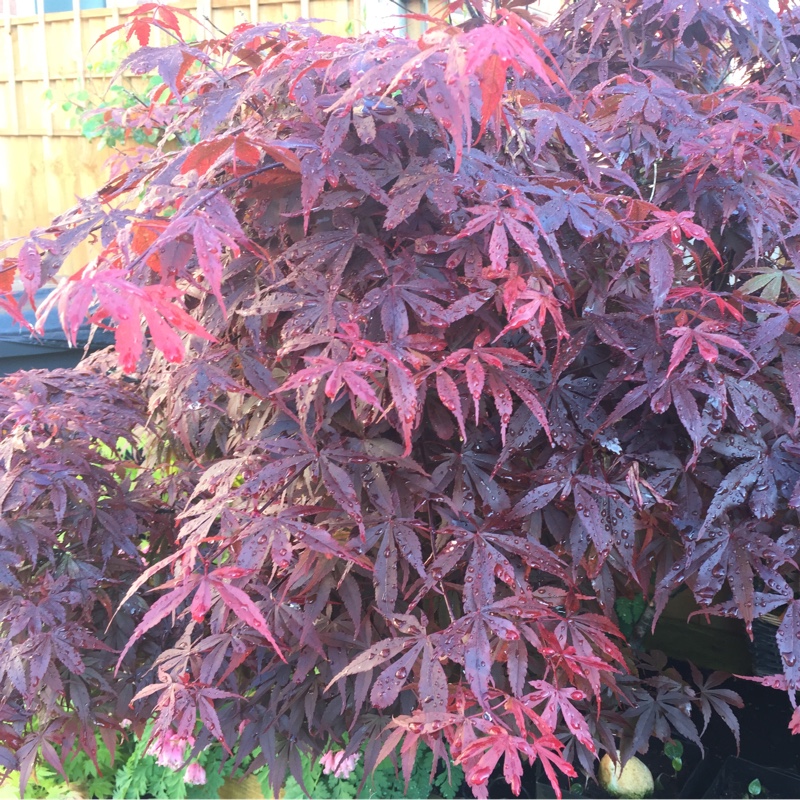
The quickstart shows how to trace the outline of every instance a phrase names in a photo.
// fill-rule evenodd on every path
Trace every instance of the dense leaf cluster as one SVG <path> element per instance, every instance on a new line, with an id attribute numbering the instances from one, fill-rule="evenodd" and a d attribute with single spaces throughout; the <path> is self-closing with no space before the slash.
<path id="1" fill-rule="evenodd" d="M 473 1 L 463 25 L 431 17 L 419 41 L 376 33 L 349 40 L 298 27 L 241 25 L 227 36 L 187 45 L 172 10 L 143 5 L 128 29 L 142 44 L 125 66 L 164 79 L 150 99 L 167 132 L 198 130 L 200 142 L 154 155 L 30 238 L 1 274 L 2 306 L 19 317 L 9 278 L 18 273 L 30 298 L 83 239 L 97 240 L 98 258 L 57 286 L 41 315 L 56 307 L 70 335 L 85 318 L 115 327 L 121 379 L 106 356 L 73 373 L 17 375 L 0 388 L 0 624 L 1 758 L 27 775 L 37 754 L 55 764 L 75 746 L 91 747 L 96 726 L 112 740 L 119 719 L 154 720 L 155 743 L 177 736 L 201 748 L 212 738 L 268 767 L 274 787 L 303 776 L 300 753 L 321 753 L 334 741 L 364 752 L 366 771 L 398 747 L 410 775 L 419 741 L 459 762 L 478 797 L 497 763 L 518 793 L 523 759 L 538 760 L 552 780 L 620 745 L 624 757 L 676 732 L 695 740 L 714 709 L 739 734 L 730 706 L 739 700 L 713 676 L 691 686 L 641 650 L 642 626 L 620 633 L 614 605 L 644 595 L 652 621 L 684 584 L 705 613 L 753 619 L 769 611 L 784 614 L 777 636 L 785 671 L 769 680 L 795 698 L 800 685 L 797 507 L 800 503 L 800 11 L 785 1 L 774 11 L 766 0 L 575 0 L 548 26 L 523 7 L 487 11 Z M 148 46 L 153 24 L 176 35 L 172 47 Z"/>

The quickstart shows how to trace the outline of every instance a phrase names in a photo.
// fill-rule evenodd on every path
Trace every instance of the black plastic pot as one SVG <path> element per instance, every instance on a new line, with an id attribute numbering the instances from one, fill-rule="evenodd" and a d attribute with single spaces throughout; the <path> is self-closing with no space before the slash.
<path id="1" fill-rule="evenodd" d="M 760 783 L 759 798 L 800 798 L 800 774 L 761 766 L 737 757 L 728 757 L 708 790 L 701 797 L 706 798 L 717 798 L 721 800 L 725 798 L 749 798 L 748 787 L 756 778 Z"/>
<path id="2" fill-rule="evenodd" d="M 97 331 L 94 337 L 90 337 L 90 328 L 88 324 L 82 325 L 78 332 L 76 347 L 69 347 L 57 314 L 51 313 L 47 319 L 40 337 L 32 337 L 29 331 L 23 329 L 4 311 L 0 310 L 0 378 L 10 373 L 25 369 L 44 369 L 73 368 L 83 356 L 84 346 L 91 342 L 90 352 L 114 343 L 113 332 Z M 43 303 L 51 292 L 51 288 L 44 288 L 37 292 L 35 297 L 37 308 Z M 35 314 L 31 306 L 25 306 L 24 317 L 33 325 L 35 319 Z M 22 301 L 22 291 L 15 291 L 14 295 L 18 301 Z"/>

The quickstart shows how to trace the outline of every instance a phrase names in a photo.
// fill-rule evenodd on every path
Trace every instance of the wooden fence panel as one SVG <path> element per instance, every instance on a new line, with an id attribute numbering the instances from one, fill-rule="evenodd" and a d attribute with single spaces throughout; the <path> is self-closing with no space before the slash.
<path id="1" fill-rule="evenodd" d="M 75 204 L 77 197 L 92 194 L 106 179 L 105 154 L 98 151 L 97 145 L 79 136 L 0 136 L 0 217 L 3 222 L 0 239 L 24 235 L 34 227 L 46 225 L 54 218 Z M 89 255 L 88 246 L 84 246 L 72 256 L 75 263 L 67 266 L 76 267 Z"/>
<path id="2" fill-rule="evenodd" d="M 87 142 L 71 124 L 75 115 L 62 109 L 61 104 L 85 86 L 104 87 L 108 80 L 91 73 L 89 66 L 113 57 L 114 36 L 92 46 L 106 29 L 125 20 L 132 9 L 114 7 L 25 17 L 11 17 L 6 9 L 0 20 L 0 241 L 25 234 L 32 229 L 46 224 L 73 205 L 76 197 L 92 193 L 107 177 L 105 163 L 110 151 L 98 149 L 96 142 Z M 336 33 L 357 32 L 361 0 L 177 0 L 171 5 L 189 9 L 201 19 L 208 18 L 219 30 L 228 31 L 243 21 L 289 22 L 300 17 L 331 20 L 320 25 L 323 30 Z M 168 44 L 166 35 L 156 36 L 152 44 Z M 203 33 L 185 30 L 185 36 Z"/>
<path id="3" fill-rule="evenodd" d="M 110 152 L 81 137 L 75 127 L 71 127 L 75 115 L 62 109 L 61 104 L 84 86 L 101 93 L 109 82 L 91 70 L 91 65 L 113 58 L 114 36 L 94 44 L 107 29 L 124 21 L 133 9 L 119 7 L 117 3 L 131 0 L 107 0 L 111 8 L 78 11 L 73 0 L 73 11 L 26 17 L 10 17 L 9 3 L 4 3 L 0 21 L 0 240 L 23 236 L 74 205 L 75 198 L 92 193 L 108 177 L 105 162 Z M 244 21 L 287 22 L 300 18 L 329 20 L 318 25 L 323 31 L 342 34 L 360 32 L 364 15 L 380 27 L 393 24 L 401 4 L 395 0 L 175 0 L 170 4 L 191 10 L 201 18 L 206 17 L 223 32 Z M 436 8 L 445 0 L 407 0 L 406 7 L 414 13 Z M 538 0 L 536 10 L 552 16 L 562 0 Z M 407 21 L 408 35 L 417 36 L 422 31 L 419 21 Z M 154 32 L 152 44 L 157 46 L 169 43 L 166 34 Z M 44 98 L 49 88 L 53 100 Z M 83 250 L 76 258 L 87 256 Z M 186 36 L 196 32 L 185 30 Z"/>

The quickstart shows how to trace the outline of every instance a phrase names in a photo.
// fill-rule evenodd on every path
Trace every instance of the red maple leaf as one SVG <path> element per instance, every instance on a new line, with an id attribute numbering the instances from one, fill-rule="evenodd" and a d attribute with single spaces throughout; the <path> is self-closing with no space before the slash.
<path id="1" fill-rule="evenodd" d="M 705 229 L 692 221 L 693 214 L 689 211 L 680 212 L 666 211 L 653 207 L 651 212 L 659 221 L 633 239 L 631 243 L 654 241 L 669 233 L 672 244 L 677 246 L 681 243 L 683 234 L 688 238 L 698 239 L 704 242 L 714 254 L 717 259 L 722 262 L 721 256 L 716 246 Z"/>
<path id="2" fill-rule="evenodd" d="M 725 329 L 725 325 L 714 321 L 706 320 L 693 329 L 687 326 L 674 327 L 666 331 L 668 335 L 676 337 L 669 364 L 667 377 L 681 364 L 688 354 L 693 344 L 697 345 L 700 354 L 704 360 L 710 363 L 715 363 L 719 356 L 719 347 L 721 346 L 734 351 L 757 363 L 755 359 L 745 347 L 732 337 L 718 332 Z"/>
<path id="3" fill-rule="evenodd" d="M 800 734 L 800 707 L 794 709 L 789 725 L 789 728 L 792 734 Z"/>

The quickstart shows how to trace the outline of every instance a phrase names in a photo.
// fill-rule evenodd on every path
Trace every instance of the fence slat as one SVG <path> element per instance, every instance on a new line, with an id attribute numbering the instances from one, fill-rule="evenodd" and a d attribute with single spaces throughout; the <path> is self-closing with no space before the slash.
<path id="1" fill-rule="evenodd" d="M 208 36 L 208 29 L 207 25 L 212 17 L 212 11 L 211 0 L 197 0 L 196 15 L 199 22 L 197 33 L 198 39 L 202 40 Z"/>
<path id="2" fill-rule="evenodd" d="M 13 43 L 10 10 L 10 5 L 7 1 L 4 5 L 4 23 L 3 30 L 4 48 L 6 52 L 8 105 L 10 117 L 10 127 L 13 134 L 19 133 L 19 120 L 17 100 L 17 86 L 15 57 Z"/>
<path id="3" fill-rule="evenodd" d="M 38 27 L 41 52 L 40 53 L 42 72 L 43 92 L 46 99 L 40 100 L 42 104 L 42 111 L 44 124 L 47 136 L 53 136 L 53 121 L 51 107 L 51 100 L 47 98 L 50 88 L 50 77 L 45 19 L 44 4 L 43 0 L 38 0 L 37 7 Z"/>
<path id="4" fill-rule="evenodd" d="M 82 29 L 82 25 L 80 13 L 80 0 L 72 0 L 73 12 L 73 29 L 74 51 L 79 89 L 82 90 L 85 88 L 85 71 Z"/>

